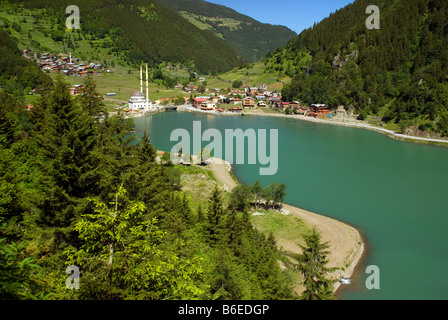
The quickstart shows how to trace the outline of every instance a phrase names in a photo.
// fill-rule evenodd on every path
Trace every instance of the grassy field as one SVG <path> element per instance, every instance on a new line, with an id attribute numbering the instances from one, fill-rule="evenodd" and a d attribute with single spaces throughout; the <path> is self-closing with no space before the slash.
<path id="1" fill-rule="evenodd" d="M 267 235 L 272 232 L 277 240 L 279 245 L 283 250 L 290 251 L 299 251 L 299 244 L 303 244 L 303 235 L 310 231 L 303 221 L 296 217 L 284 215 L 276 211 L 254 210 L 253 213 L 258 212 L 264 214 L 252 216 L 252 221 L 255 227 L 265 234 Z"/>
<path id="2" fill-rule="evenodd" d="M 273 72 L 265 72 L 263 62 L 258 63 L 254 64 L 249 68 L 234 69 L 226 73 L 216 76 L 207 78 L 208 87 L 213 88 L 226 89 L 231 88 L 234 81 L 239 80 L 243 82 L 243 84 L 257 87 L 263 83 L 268 85 L 268 90 L 280 92 L 283 86 L 291 81 L 291 78 L 288 77 L 283 79 L 279 79 L 277 73 Z"/>
<path id="3" fill-rule="evenodd" d="M 113 68 L 114 72 L 109 74 L 105 73 L 97 76 L 93 76 L 93 78 L 96 83 L 98 92 L 103 96 L 107 93 L 116 93 L 116 97 L 105 97 L 105 103 L 111 111 L 118 105 L 121 103 L 127 103 L 131 95 L 134 91 L 140 91 L 139 69 L 130 69 L 122 67 L 117 67 Z M 152 101 L 160 99 L 173 98 L 182 95 L 188 98 L 189 95 L 180 90 L 167 89 L 159 86 L 155 83 L 149 83 L 149 96 Z M 71 85 L 78 85 L 83 83 L 84 77 L 65 77 L 66 81 Z M 56 73 L 49 73 L 52 77 L 56 77 Z M 145 92 L 145 82 L 144 84 L 144 94 Z"/>

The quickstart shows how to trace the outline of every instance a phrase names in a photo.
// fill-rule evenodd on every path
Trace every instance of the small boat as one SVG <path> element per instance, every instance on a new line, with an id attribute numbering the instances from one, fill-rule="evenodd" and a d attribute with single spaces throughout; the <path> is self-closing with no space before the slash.
<path id="1" fill-rule="evenodd" d="M 352 284 L 351 283 L 351 279 L 342 278 L 340 281 L 341 284 L 346 285 Z"/>

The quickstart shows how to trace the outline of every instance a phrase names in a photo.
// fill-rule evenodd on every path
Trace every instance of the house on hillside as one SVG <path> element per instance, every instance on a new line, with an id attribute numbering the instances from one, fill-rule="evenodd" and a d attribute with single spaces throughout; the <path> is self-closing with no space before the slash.
<path id="1" fill-rule="evenodd" d="M 299 108 L 294 110 L 294 113 L 298 115 L 307 116 L 309 112 L 309 110 L 307 108 L 303 107 L 299 107 Z"/>
<path id="2" fill-rule="evenodd" d="M 201 104 L 201 110 L 208 111 L 212 111 L 216 110 L 216 104 L 212 101 L 206 101 Z"/>
<path id="3" fill-rule="evenodd" d="M 246 98 L 242 100 L 242 106 L 245 108 L 254 108 L 255 106 L 255 99 L 248 97 L 250 98 Z"/>
<path id="4" fill-rule="evenodd" d="M 258 88 L 254 87 L 250 87 L 249 90 L 249 92 L 248 93 L 252 96 L 254 96 L 258 94 Z"/>
<path id="5" fill-rule="evenodd" d="M 325 104 L 312 104 L 310 108 L 310 113 L 308 114 L 310 117 L 319 118 L 327 118 L 330 113 L 330 111 Z"/>
<path id="6" fill-rule="evenodd" d="M 243 108 L 235 107 L 231 108 L 229 108 L 229 111 L 233 113 L 241 113 L 243 112 Z"/>
<path id="7" fill-rule="evenodd" d="M 280 108 L 284 107 L 282 105 L 282 100 L 279 98 L 274 97 L 269 99 L 269 103 L 272 109 L 273 108 Z"/>
<path id="8" fill-rule="evenodd" d="M 207 103 L 208 100 L 205 98 L 195 98 L 193 101 L 193 107 L 197 108 L 195 109 L 200 109 L 203 103 Z"/>
<path id="9" fill-rule="evenodd" d="M 266 108 L 267 107 L 267 103 L 264 101 L 259 101 L 257 106 L 260 108 Z"/>
<path id="10" fill-rule="evenodd" d="M 195 85 L 191 84 L 187 85 L 184 89 L 185 92 L 190 93 L 194 92 L 198 89 L 197 88 Z"/>
<path id="11" fill-rule="evenodd" d="M 294 102 L 291 102 L 289 106 L 291 107 L 289 108 L 296 109 L 300 108 L 300 103 L 296 101 L 292 101 Z"/>

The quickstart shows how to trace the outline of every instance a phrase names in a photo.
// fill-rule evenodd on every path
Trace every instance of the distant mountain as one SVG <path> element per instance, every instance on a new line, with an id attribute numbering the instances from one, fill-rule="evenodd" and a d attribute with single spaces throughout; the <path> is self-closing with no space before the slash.
<path id="1" fill-rule="evenodd" d="M 265 60 L 266 69 L 273 70 L 293 77 L 292 83 L 284 88 L 283 93 L 285 99 L 300 100 L 306 103 L 324 103 L 334 106 L 342 103 L 347 107 L 351 106 L 361 113 L 361 118 L 373 115 L 398 126 L 403 131 L 417 127 L 423 132 L 448 134 L 448 0 L 356 0 L 355 2 L 336 12 L 320 23 L 304 31 L 284 47 L 277 50 Z M 369 30 L 366 26 L 367 15 L 366 8 L 370 5 L 377 5 L 380 10 L 380 30 Z"/>
<path id="2" fill-rule="evenodd" d="M 295 32 L 284 26 L 276 26 L 259 22 L 245 15 L 239 13 L 227 7 L 200 0 L 155 0 L 159 3 L 172 10 L 177 12 L 186 19 L 201 29 L 209 32 L 220 38 L 229 46 L 242 55 L 243 58 L 251 62 L 260 61 L 270 52 L 281 46 L 285 45 L 287 41 L 297 36 Z"/>
<path id="3" fill-rule="evenodd" d="M 112 54 L 124 56 L 127 61 L 131 61 L 136 64 L 143 60 L 154 63 L 166 61 L 191 65 L 198 71 L 204 73 L 213 73 L 226 71 L 242 64 L 244 61 L 239 54 L 214 35 L 201 29 L 190 23 L 171 10 L 151 0 L 77 0 L 76 5 L 80 8 L 81 24 L 80 38 L 84 37 L 90 41 L 103 40 L 102 48 L 107 47 Z M 56 25 L 52 25 L 45 32 L 51 32 L 52 38 L 63 42 L 65 30 L 66 7 L 75 3 L 70 0 L 13 0 L 9 2 L 21 4 L 26 8 L 47 8 L 46 12 L 54 12 Z"/>

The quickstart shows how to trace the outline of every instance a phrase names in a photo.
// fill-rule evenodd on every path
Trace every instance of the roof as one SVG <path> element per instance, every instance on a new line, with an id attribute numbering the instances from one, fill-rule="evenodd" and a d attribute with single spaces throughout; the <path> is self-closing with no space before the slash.
<path id="1" fill-rule="evenodd" d="M 134 91 L 131 95 L 131 99 L 133 97 L 145 97 L 145 96 L 142 92 L 138 91 Z"/>

